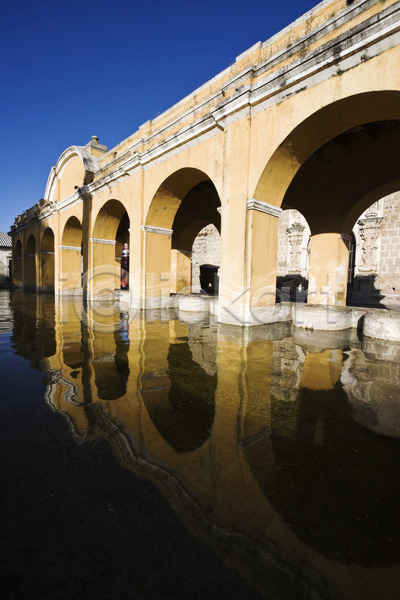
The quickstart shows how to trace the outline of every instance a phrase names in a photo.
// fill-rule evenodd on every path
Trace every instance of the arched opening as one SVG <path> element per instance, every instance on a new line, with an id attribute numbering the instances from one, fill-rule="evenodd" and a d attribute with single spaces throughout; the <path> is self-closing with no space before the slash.
<path id="1" fill-rule="evenodd" d="M 22 287 L 23 281 L 23 263 L 22 248 L 22 244 L 20 240 L 16 241 L 13 259 L 13 285 L 16 287 Z"/>
<path id="2" fill-rule="evenodd" d="M 27 242 L 26 246 L 25 257 L 25 279 L 24 288 L 31 290 L 36 289 L 36 241 L 34 236 L 30 235 Z"/>
<path id="3" fill-rule="evenodd" d="M 400 307 L 400 273 L 398 269 L 400 262 L 400 192 L 397 191 L 382 198 L 373 204 L 359 216 L 352 231 L 350 247 L 355 249 L 349 253 L 349 272 L 352 265 L 352 272 L 349 277 L 347 301 L 351 305 L 396 308 Z"/>
<path id="4" fill-rule="evenodd" d="M 398 189 L 400 177 L 396 152 L 400 142 L 400 120 L 387 120 L 366 123 L 343 132 L 317 150 L 298 171 L 285 194 L 283 206 L 287 205 L 299 207 L 309 222 L 312 235 L 310 260 L 311 282 L 309 301 L 316 304 L 330 303 L 340 305 L 346 305 L 346 299 L 351 229 L 357 216 L 367 207 L 366 203 L 383 189 L 387 190 Z"/>
<path id="5" fill-rule="evenodd" d="M 60 286 L 63 293 L 74 293 L 82 287 L 82 227 L 78 217 L 70 217 L 67 221 L 65 225 L 62 237 L 62 243 L 60 247 L 61 253 L 61 265 Z"/>
<path id="6" fill-rule="evenodd" d="M 307 220 L 311 230 L 310 251 L 310 279 L 308 302 L 314 304 L 330 304 L 342 306 L 346 303 L 349 243 L 352 228 L 358 216 L 374 201 L 400 188 L 400 177 L 397 158 L 400 136 L 400 92 L 389 91 L 362 94 L 341 100 L 319 110 L 294 129 L 275 152 L 265 168 L 256 188 L 254 198 L 275 207 L 294 208 L 300 211 Z M 252 269 L 257 273 L 257 252 L 253 259 Z M 272 287 L 273 273 L 268 273 L 269 283 Z"/>
<path id="7" fill-rule="evenodd" d="M 130 372 L 128 355 L 130 343 L 129 338 L 123 330 L 116 329 L 113 333 L 109 332 L 94 332 L 93 337 L 93 356 L 91 362 L 94 372 L 98 398 L 107 401 L 119 399 L 126 394 L 128 381 Z"/>
<path id="8" fill-rule="evenodd" d="M 166 343 L 168 337 L 152 334 L 150 328 L 143 345 L 144 368 L 142 376 L 141 396 L 150 418 L 161 436 L 176 453 L 192 452 L 201 447 L 209 438 L 215 416 L 215 393 L 217 385 L 217 372 L 209 369 L 195 360 L 196 353 L 190 343 Z M 204 348 L 200 348 L 199 354 L 204 355 Z"/>
<path id="9" fill-rule="evenodd" d="M 126 278 L 122 282 L 121 271 L 121 259 L 122 249 L 126 243 L 129 249 L 130 233 L 130 219 L 124 205 L 119 200 L 110 200 L 104 204 L 99 211 L 94 224 L 92 239 L 93 267 L 93 272 L 90 279 L 90 285 L 93 298 L 115 293 L 115 290 L 120 290 L 122 284 L 126 283 Z"/>
<path id="10" fill-rule="evenodd" d="M 208 225 L 213 225 L 220 234 L 221 219 L 218 209 L 221 205 L 218 193 L 210 178 L 202 171 L 192 168 L 183 168 L 168 177 L 160 187 L 154 197 L 148 213 L 145 227 L 146 235 L 146 277 L 145 282 L 146 306 L 159 306 L 167 303 L 171 293 L 190 292 L 193 283 L 192 262 L 193 243 L 201 230 Z"/>
<path id="11" fill-rule="evenodd" d="M 41 291 L 48 292 L 54 292 L 54 278 L 55 274 L 54 253 L 54 233 L 50 228 L 46 228 L 42 238 L 40 255 L 41 257 Z"/>

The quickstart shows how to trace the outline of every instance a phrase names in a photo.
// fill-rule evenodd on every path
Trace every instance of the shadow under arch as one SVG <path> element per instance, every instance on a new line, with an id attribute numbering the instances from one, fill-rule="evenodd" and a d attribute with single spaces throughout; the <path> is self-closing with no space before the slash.
<path id="1" fill-rule="evenodd" d="M 215 185 L 206 173 L 196 168 L 186 167 L 176 171 L 166 178 L 156 191 L 147 213 L 144 229 L 146 233 L 145 248 L 146 279 L 145 284 L 146 306 L 159 306 L 167 302 L 170 294 L 189 289 L 191 282 L 191 252 L 193 241 L 200 230 L 206 225 L 213 223 L 220 232 L 221 220 L 217 209 L 220 205 L 219 195 Z"/>
<path id="2" fill-rule="evenodd" d="M 26 244 L 25 255 L 25 276 L 24 287 L 28 290 L 32 290 L 36 289 L 37 282 L 36 261 L 36 252 L 37 244 L 36 239 L 34 235 L 30 235 L 28 239 Z"/>
<path id="3" fill-rule="evenodd" d="M 53 230 L 49 227 L 46 227 L 41 240 L 41 247 L 40 251 L 41 263 L 41 291 L 54 292 L 55 274 L 55 264 L 54 255 L 55 239 Z"/>
<path id="4" fill-rule="evenodd" d="M 62 291 L 71 293 L 81 287 L 82 269 L 82 243 L 83 239 L 82 226 L 80 220 L 75 216 L 70 216 L 65 224 L 62 232 L 61 251 L 61 264 L 62 282 L 61 280 Z"/>
<path id="5" fill-rule="evenodd" d="M 376 121 L 400 119 L 400 92 L 396 90 L 369 92 L 353 95 L 331 103 L 312 114 L 292 130 L 275 151 L 264 168 L 256 186 L 253 197 L 274 206 L 280 207 L 283 203 L 286 192 L 293 179 L 300 168 L 314 153 L 326 143 L 352 128 Z M 309 219 L 306 211 L 305 216 Z"/>
<path id="6" fill-rule="evenodd" d="M 196 168 L 190 167 L 185 167 L 176 171 L 166 178 L 158 188 L 153 198 L 147 213 L 145 224 L 148 226 L 152 226 L 170 229 L 172 227 L 175 217 L 183 199 L 199 184 L 206 182 L 210 182 L 217 192 L 214 184 L 208 174 Z"/>
<path id="7" fill-rule="evenodd" d="M 116 199 L 111 199 L 104 203 L 99 210 L 94 220 L 93 233 L 92 231 L 93 273 L 89 275 L 88 285 L 92 287 L 94 295 L 101 294 L 107 291 L 113 291 L 120 288 L 121 252 L 125 242 L 130 246 L 130 220 L 128 211 L 122 202 Z"/>
<path id="8" fill-rule="evenodd" d="M 285 194 L 283 205 L 297 208 L 302 212 L 309 223 L 312 235 L 335 232 L 349 235 L 358 217 L 375 201 L 387 193 L 398 190 L 400 186 L 400 174 L 397 155 L 400 144 L 400 118 L 369 122 L 345 131 L 322 146 L 308 158 L 295 175 Z"/>

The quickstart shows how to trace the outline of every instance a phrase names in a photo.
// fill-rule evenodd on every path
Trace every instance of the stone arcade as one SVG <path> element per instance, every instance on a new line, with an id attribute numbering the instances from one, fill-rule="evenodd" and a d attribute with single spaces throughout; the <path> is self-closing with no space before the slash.
<path id="1" fill-rule="evenodd" d="M 51 170 L 43 200 L 16 219 L 11 231 L 13 246 L 13 286 L 58 294 L 84 294 L 93 301 L 112 295 L 119 286 L 119 259 L 123 243 L 128 242 L 130 250 L 130 280 L 129 301 L 131 308 L 162 308 L 191 291 L 193 245 L 200 231 L 212 225 L 220 234 L 219 299 L 210 303 L 219 323 L 250 325 L 293 319 L 297 326 L 339 330 L 353 325 L 358 314 L 346 306 L 346 295 L 356 305 L 367 287 L 371 298 L 387 295 L 396 306 L 396 282 L 384 291 L 376 272 L 390 246 L 383 248 L 379 237 L 382 224 L 384 199 L 400 190 L 398 155 L 400 140 L 400 2 L 392 0 L 325 0 L 291 25 L 264 43 L 259 42 L 238 57 L 235 63 L 161 115 L 148 122 L 110 151 L 94 137 L 86 146 L 73 146 L 65 150 Z M 277 276 L 299 275 L 309 282 L 305 305 L 276 302 Z M 286 209 L 297 210 L 303 217 L 289 221 L 286 228 L 291 262 L 285 273 L 279 234 L 280 217 Z M 349 261 L 354 243 L 362 250 L 352 271 L 356 283 L 347 291 Z M 392 339 L 400 339 L 400 324 L 392 312 Z M 302 264 L 305 233 L 309 231 L 306 265 Z M 296 291 L 303 292 L 307 286 L 300 280 Z M 360 216 L 378 201 L 378 208 Z"/>

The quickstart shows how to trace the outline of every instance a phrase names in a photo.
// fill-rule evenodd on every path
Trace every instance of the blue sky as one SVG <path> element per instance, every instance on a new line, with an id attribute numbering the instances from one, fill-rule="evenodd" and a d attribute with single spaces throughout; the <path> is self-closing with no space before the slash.
<path id="1" fill-rule="evenodd" d="M 1 177 L 0 210 L 0 231 L 8 232 L 15 216 L 33 205 L 43 197 L 49 172 L 62 152 L 71 145 L 84 145 L 96 134 L 101 142 L 111 148 L 137 130 L 138 126 L 167 109 L 230 65 L 238 55 L 259 41 L 264 41 L 291 23 L 319 2 L 311 0 L 272 1 L 268 0 L 196 0 L 192 1 L 174 0 L 108 0 L 24 1 L 2 2 L 0 10 L 0 36 L 2 81 L 0 121 L 1 142 L 0 151 Z"/>

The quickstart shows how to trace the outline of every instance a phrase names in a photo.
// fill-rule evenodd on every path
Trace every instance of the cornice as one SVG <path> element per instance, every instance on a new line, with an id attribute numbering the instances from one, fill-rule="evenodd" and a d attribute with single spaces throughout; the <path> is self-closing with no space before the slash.
<path id="1" fill-rule="evenodd" d="M 271 205 L 263 201 L 255 199 L 248 199 L 247 202 L 247 210 L 254 210 L 279 218 L 282 212 L 282 209 L 276 206 Z"/>
<path id="2" fill-rule="evenodd" d="M 173 231 L 172 229 L 168 229 L 154 226 L 146 225 L 142 225 L 142 227 L 141 227 L 143 231 L 151 233 L 155 233 L 165 235 L 172 235 Z"/>

